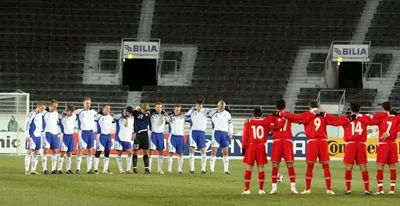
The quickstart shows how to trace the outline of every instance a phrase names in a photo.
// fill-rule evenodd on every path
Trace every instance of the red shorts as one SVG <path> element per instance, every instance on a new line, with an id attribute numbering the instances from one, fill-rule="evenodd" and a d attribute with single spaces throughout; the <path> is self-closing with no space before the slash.
<path id="1" fill-rule="evenodd" d="M 294 162 L 293 142 L 292 140 L 288 139 L 278 139 L 273 141 L 272 148 L 271 161 L 276 163 L 280 163 L 282 158 L 283 157 L 286 163 Z"/>
<path id="2" fill-rule="evenodd" d="M 250 165 L 254 165 L 255 161 L 259 166 L 262 165 L 267 164 L 267 157 L 265 144 L 250 144 L 246 150 L 245 157 L 244 155 L 243 163 Z"/>
<path id="3" fill-rule="evenodd" d="M 377 150 L 377 157 L 376 162 L 382 164 L 387 164 L 389 165 L 398 163 L 398 150 L 397 143 L 395 142 L 380 142 L 382 143 L 378 143 Z"/>
<path id="4" fill-rule="evenodd" d="M 364 142 L 358 142 L 350 141 L 352 142 L 347 142 L 346 144 L 343 162 L 346 164 L 352 164 L 356 163 L 358 165 L 363 164 L 367 164 L 368 160 L 367 156 L 366 143 Z"/>
<path id="5" fill-rule="evenodd" d="M 325 139 L 312 139 L 307 141 L 306 156 L 306 161 L 309 162 L 316 162 L 318 157 L 320 163 L 329 162 L 330 159 L 329 158 L 328 141 Z"/>

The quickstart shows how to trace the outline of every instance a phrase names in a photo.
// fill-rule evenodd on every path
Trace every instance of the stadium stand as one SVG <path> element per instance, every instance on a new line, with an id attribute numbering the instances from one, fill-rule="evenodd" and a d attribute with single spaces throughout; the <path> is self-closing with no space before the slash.
<path id="1" fill-rule="evenodd" d="M 1 28 L 0 35 L 0 85 L 0 92 L 20 90 L 31 93 L 31 101 L 46 100 L 53 98 L 63 101 L 81 101 L 83 95 L 91 96 L 96 102 L 125 102 L 128 95 L 126 86 L 99 85 L 91 85 L 83 84 L 83 71 L 85 47 L 86 42 L 120 42 L 122 37 L 131 36 L 136 36 L 142 1 L 136 0 L 127 2 L 119 0 L 111 1 L 102 0 L 92 1 L 55 1 L 23 0 L 17 1 L 3 0 L 0 7 Z M 100 58 L 115 58 L 115 51 L 100 51 Z M 109 68 L 108 64 L 116 64 L 112 62 L 102 65 L 105 70 Z"/>
<path id="2" fill-rule="evenodd" d="M 275 100 L 282 98 L 291 72 L 298 47 L 304 45 L 325 46 L 330 45 L 332 40 L 341 40 L 350 39 L 357 20 L 360 16 L 365 1 L 361 0 L 352 1 L 342 0 L 319 1 L 315 0 L 300 1 L 292 0 L 252 1 L 220 1 L 216 2 L 197 0 L 188 2 L 182 0 L 176 1 L 158 0 L 156 6 L 153 22 L 152 33 L 152 38 L 162 38 L 162 42 L 182 44 L 199 44 L 199 50 L 196 61 L 192 85 L 187 87 L 169 87 L 165 86 L 144 90 L 142 98 L 142 102 L 152 102 L 156 101 L 192 103 L 197 97 L 204 97 L 208 104 L 221 97 L 231 104 L 256 104 L 263 105 L 274 104 Z"/>

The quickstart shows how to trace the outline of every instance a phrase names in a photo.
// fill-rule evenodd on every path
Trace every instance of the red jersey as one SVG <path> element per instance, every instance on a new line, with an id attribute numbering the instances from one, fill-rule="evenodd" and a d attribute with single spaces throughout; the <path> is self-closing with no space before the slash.
<path id="1" fill-rule="evenodd" d="M 273 133 L 272 135 L 273 139 L 292 139 L 293 137 L 292 133 L 291 126 L 292 121 L 291 121 L 288 119 L 282 117 L 278 117 L 271 115 L 270 115 L 262 121 L 257 121 L 251 122 L 252 124 L 257 125 L 271 126 L 271 124 L 274 125 L 271 129 L 272 129 Z"/>
<path id="2" fill-rule="evenodd" d="M 375 114 L 373 118 L 376 122 L 379 128 L 379 138 L 379 142 L 393 142 L 397 139 L 397 134 L 400 130 L 400 116 L 392 115 L 388 113 L 390 112 L 379 112 Z M 389 137 L 385 138 L 387 139 L 381 139 L 380 137 L 385 133 L 389 133 Z"/>
<path id="3" fill-rule="evenodd" d="M 347 115 L 339 117 L 333 124 L 335 126 L 342 126 L 344 130 L 344 135 L 343 139 L 347 142 L 352 141 L 357 141 L 366 142 L 367 138 L 367 126 L 370 125 L 376 125 L 378 121 L 371 119 L 370 115 L 357 114 L 356 118 L 352 121 L 349 120 Z"/>
<path id="4" fill-rule="evenodd" d="M 242 148 L 246 148 L 248 145 L 253 144 L 265 144 L 267 140 L 269 132 L 273 127 L 273 125 L 268 125 L 260 124 L 260 122 L 265 122 L 265 120 L 264 119 L 254 118 L 255 119 L 251 119 L 247 124 L 246 122 L 243 129 L 242 142 Z"/>
<path id="5" fill-rule="evenodd" d="M 282 111 L 281 116 L 292 121 L 301 121 L 305 128 L 305 133 L 308 139 L 327 139 L 327 131 L 326 127 L 328 124 L 332 124 L 332 123 L 337 120 L 335 116 L 328 114 L 323 115 L 325 116 L 317 116 L 314 112 L 310 111 L 299 114 L 295 114 L 283 112 Z"/>

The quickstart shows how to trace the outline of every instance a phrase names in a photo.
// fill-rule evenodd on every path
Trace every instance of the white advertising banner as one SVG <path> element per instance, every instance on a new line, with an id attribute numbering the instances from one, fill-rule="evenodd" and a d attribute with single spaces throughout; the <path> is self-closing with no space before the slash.
<path id="1" fill-rule="evenodd" d="M 333 45 L 333 52 L 332 50 L 333 56 L 333 60 L 335 60 L 339 57 L 343 57 L 343 61 L 346 61 L 346 59 L 352 59 L 367 60 L 369 57 L 369 45 L 363 44 L 359 45 L 351 44 L 346 45 L 340 44 L 337 44 Z"/>
<path id="2" fill-rule="evenodd" d="M 25 147 L 25 133 L 23 132 L 0 132 L 0 154 L 21 154 L 26 152 Z"/>
<path id="3" fill-rule="evenodd" d="M 123 42 L 124 46 L 123 53 L 123 58 L 135 59 L 157 59 L 159 56 L 160 46 L 159 42 L 147 42 L 129 41 L 125 41 Z"/>

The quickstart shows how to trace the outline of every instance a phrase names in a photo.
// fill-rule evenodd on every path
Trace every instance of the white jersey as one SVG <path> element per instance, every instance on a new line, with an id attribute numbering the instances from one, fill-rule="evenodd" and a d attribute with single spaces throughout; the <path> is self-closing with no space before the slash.
<path id="1" fill-rule="evenodd" d="M 184 115 L 190 120 L 191 124 L 191 130 L 202 131 L 206 131 L 207 124 L 207 120 L 210 116 L 208 115 L 213 111 L 217 109 L 210 109 L 204 108 L 199 111 L 198 111 L 193 108 L 191 109 Z"/>
<path id="2" fill-rule="evenodd" d="M 112 123 L 114 122 L 114 118 L 110 115 L 97 114 L 95 120 L 96 118 L 97 126 L 97 132 L 98 134 L 109 135 L 111 133 Z"/>
<path id="3" fill-rule="evenodd" d="M 215 131 L 220 131 L 227 132 L 231 134 L 233 134 L 233 126 L 232 122 L 231 115 L 228 111 L 224 110 L 225 111 L 215 111 L 215 112 L 211 114 L 211 119 L 214 132 Z"/>
<path id="4" fill-rule="evenodd" d="M 166 120 L 163 114 L 153 113 L 150 117 L 150 128 L 151 132 L 158 133 L 164 133 L 165 126 L 166 122 Z"/>
<path id="5" fill-rule="evenodd" d="M 61 117 L 60 120 L 60 129 L 62 133 L 63 134 L 72 135 L 74 132 L 75 125 L 77 117 L 75 114 L 70 115 L 72 116 L 68 116 L 66 115 Z"/>
<path id="6" fill-rule="evenodd" d="M 92 109 L 88 110 L 81 109 L 77 109 L 74 113 L 77 115 L 78 119 L 78 124 L 79 130 L 83 130 L 86 131 L 91 130 L 95 131 L 95 117 L 97 113 L 96 111 Z"/>
<path id="7" fill-rule="evenodd" d="M 45 111 L 43 115 L 44 123 L 45 132 L 52 133 L 50 134 L 57 135 L 59 132 L 59 114 L 57 111 L 49 112 Z"/>
<path id="8" fill-rule="evenodd" d="M 169 123 L 169 133 L 172 135 L 182 136 L 184 135 L 184 131 L 185 117 L 184 115 L 179 115 L 171 114 L 170 117 L 171 117 L 171 121 Z"/>
<path id="9" fill-rule="evenodd" d="M 26 133 L 27 137 L 41 137 L 41 134 L 43 130 L 43 113 L 39 113 L 35 111 L 33 111 L 28 114 L 28 115 L 26 127 Z"/>
<path id="10" fill-rule="evenodd" d="M 126 117 L 121 114 L 119 114 L 114 116 L 114 119 L 116 123 L 116 138 L 120 139 L 118 140 L 130 142 L 132 138 L 132 134 L 134 130 L 134 118 L 133 116 L 129 117 Z"/>

